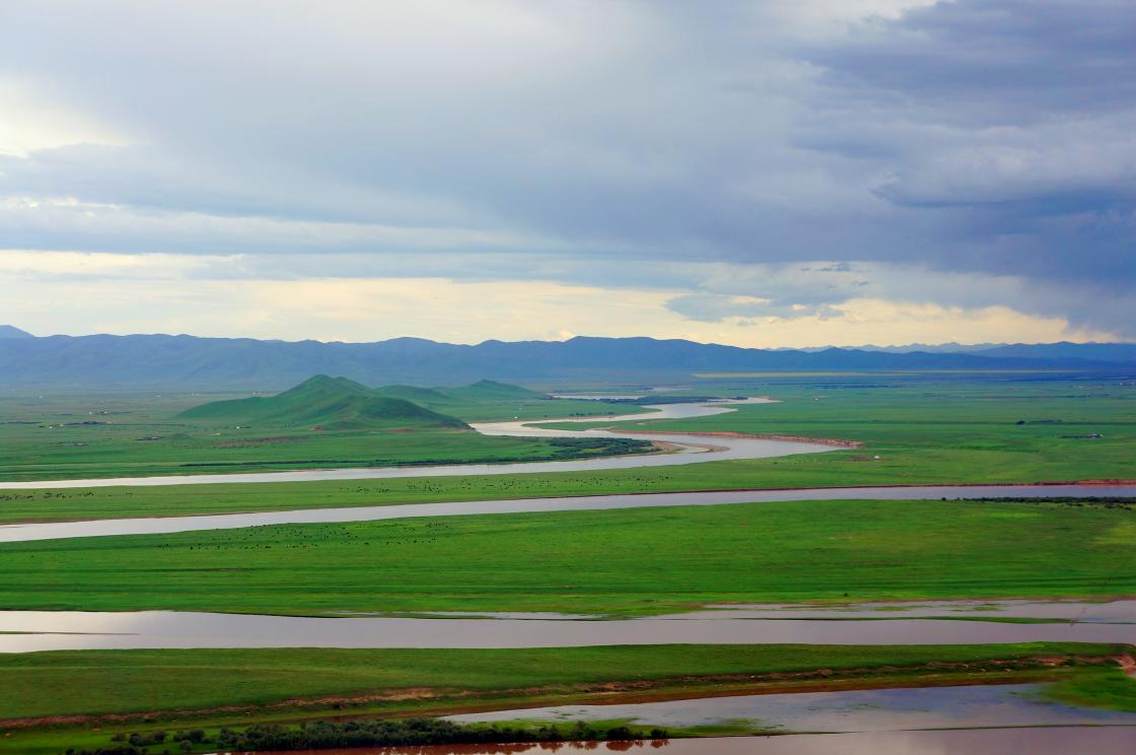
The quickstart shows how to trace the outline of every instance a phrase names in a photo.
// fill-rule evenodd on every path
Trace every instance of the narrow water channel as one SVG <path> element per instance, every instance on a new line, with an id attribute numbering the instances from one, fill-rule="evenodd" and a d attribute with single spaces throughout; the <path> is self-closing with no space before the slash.
<path id="1" fill-rule="evenodd" d="M 158 534 L 284 524 L 353 522 L 423 517 L 523 513 L 576 510 L 596 510 L 795 501 L 854 500 L 943 500 L 1005 497 L 1039 499 L 1050 498 L 1136 497 L 1136 485 L 994 485 L 821 488 L 786 490 L 748 490 L 579 496 L 313 509 L 199 516 L 107 519 L 85 521 L 0 525 L 0 543 L 80 537 L 144 534 Z"/>
<path id="2" fill-rule="evenodd" d="M 512 648 L 679 644 L 940 645 L 1041 642 L 1136 643 L 1136 625 L 1131 614 L 1117 607 L 1108 620 L 1028 623 L 926 618 L 883 618 L 872 620 L 833 620 L 829 618 L 752 618 L 745 609 L 622 620 L 586 620 L 563 618 L 424 618 L 354 617 L 330 618 L 165 611 L 117 612 L 50 611 L 0 611 L 0 652 L 14 653 L 53 650 L 92 649 L 310 647 L 333 648 Z"/>

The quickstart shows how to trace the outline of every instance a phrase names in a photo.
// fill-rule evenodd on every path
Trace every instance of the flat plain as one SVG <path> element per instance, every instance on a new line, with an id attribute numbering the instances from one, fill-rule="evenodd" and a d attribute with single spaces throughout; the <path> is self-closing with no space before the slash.
<path id="1" fill-rule="evenodd" d="M 6 544 L 0 551 L 0 606 L 11 609 L 129 610 L 162 609 L 309 615 L 451 611 L 554 611 L 612 616 L 646 615 L 687 610 L 707 604 L 938 598 L 1104 597 L 1136 594 L 1136 510 L 1127 505 L 929 501 L 808 501 L 800 502 L 430 518 L 338 524 L 285 525 L 158 535 L 119 536 Z"/>
<path id="2" fill-rule="evenodd" d="M 651 616 L 722 604 L 948 599 L 1111 599 L 1136 595 L 1136 514 L 1130 501 L 814 501 L 406 519 L 10 543 L 0 546 L 0 609 L 123 611 L 156 609 L 322 616 L 440 612 L 556 611 L 613 618 Z M 1124 673 L 1132 647 L 1067 643 L 969 646 L 625 646 L 515 650 L 352 650 L 310 649 L 56 651 L 0 656 L 0 752 L 49 752 L 107 745 L 112 734 L 198 728 L 214 739 L 219 727 L 357 717 L 425 715 L 559 703 L 681 698 L 741 693 L 1020 682 L 1041 682 L 1048 697 L 1070 704 L 1136 711 L 1136 685 Z M 1131 384 L 1101 376 L 999 375 L 724 376 L 690 384 L 676 397 L 766 395 L 778 401 L 688 421 L 631 417 L 618 428 L 836 439 L 857 444 L 824 454 L 609 471 L 322 482 L 19 490 L 0 492 L 0 523 L 200 514 L 613 493 L 953 483 L 1023 483 L 1135 479 L 1136 392 Z M 182 417 L 188 407 L 237 396 L 118 396 L 4 399 L 5 417 L 42 417 L 38 424 L 5 423 L 0 433 L 19 452 L 4 470 L 7 480 L 184 471 L 186 462 L 204 471 L 292 468 L 343 458 L 349 464 L 540 458 L 565 452 L 538 439 L 484 438 L 441 420 L 544 419 L 644 412 L 640 404 L 539 398 L 551 385 L 522 399 L 493 384 L 456 396 L 399 385 L 377 404 L 423 421 L 417 428 L 372 422 L 371 403 L 335 404 L 340 430 L 315 429 L 308 418 L 265 425 L 279 442 L 249 442 L 238 414 Z M 169 442 L 136 440 L 169 427 L 193 430 Z M 750 733 L 725 726 L 675 734 Z M 397 402 L 416 399 L 429 413 L 411 414 Z M 609 453 L 620 449 L 599 445 L 571 453 Z M 188 751 L 209 752 L 205 741 Z"/>

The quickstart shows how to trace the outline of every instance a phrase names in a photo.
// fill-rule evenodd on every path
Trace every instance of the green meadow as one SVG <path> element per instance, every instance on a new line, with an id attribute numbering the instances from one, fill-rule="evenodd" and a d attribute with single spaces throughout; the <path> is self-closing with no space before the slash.
<path id="1" fill-rule="evenodd" d="M 1128 506 L 932 501 L 820 501 L 412 519 L 340 524 L 289 525 L 158 535 L 103 537 L 0 545 L 0 609 L 91 610 L 167 609 L 313 615 L 447 611 L 557 611 L 615 616 L 650 615 L 721 603 L 1023 597 L 1106 597 L 1136 594 L 1136 513 Z"/>
<path id="2" fill-rule="evenodd" d="M 558 611 L 620 617 L 655 615 L 719 603 L 1009 598 L 1109 598 L 1136 594 L 1136 511 L 1129 502 L 818 501 L 413 519 L 0 544 L 0 610 L 197 610 L 331 616 L 362 612 L 412 614 L 439 611 Z M 1033 644 L 976 646 L 647 646 L 513 650 L 340 650 L 330 649 L 74 651 L 0 655 L 0 752 L 41 753 L 107 745 L 114 733 L 201 728 L 213 737 L 219 727 L 349 716 L 435 715 L 462 710 L 615 700 L 631 696 L 684 697 L 755 692 L 1027 681 L 1046 682 L 1046 695 L 1066 703 L 1136 711 L 1136 685 L 1114 666 L 1126 646 Z M 685 387 L 693 395 L 770 395 L 781 401 L 693 421 L 634 419 L 623 427 L 855 440 L 861 447 L 816 455 L 597 472 L 322 482 L 0 491 L 0 523 L 657 491 L 1136 478 L 1134 387 L 1115 381 L 861 375 L 718 379 Z M 630 450 L 612 445 L 560 446 L 536 439 L 485 438 L 465 428 L 470 421 L 641 412 L 637 405 L 551 399 L 513 386 L 478 384 L 461 389 L 363 388 L 320 381 L 281 400 L 232 396 L 11 397 L 0 399 L 3 478 L 10 479 L 555 458 Z"/>
<path id="3" fill-rule="evenodd" d="M 548 399 L 544 395 L 518 387 L 488 382 L 442 391 L 392 385 L 376 391 L 350 381 L 317 377 L 277 396 L 239 398 L 195 395 L 153 396 L 135 394 L 86 397 L 10 396 L 0 400 L 0 480 L 24 480 L 262 471 L 313 468 L 509 462 L 566 459 L 649 450 L 648 443 L 602 441 L 571 441 L 483 436 L 469 428 L 465 422 L 490 419 L 539 418 L 612 413 L 613 407 L 589 401 Z M 426 406 L 401 396 L 437 396 Z M 614 407 L 617 412 L 635 411 L 635 407 Z"/>
<path id="4" fill-rule="evenodd" d="M 863 447 L 814 457 L 765 461 L 761 467 L 782 467 L 761 475 L 774 483 L 807 480 L 804 484 L 911 484 L 941 482 L 1024 482 L 1136 478 L 1136 384 L 1126 380 L 1094 381 L 981 382 L 969 379 L 938 383 L 907 383 L 864 385 L 835 381 L 816 384 L 788 383 L 761 386 L 779 403 L 739 406 L 735 412 L 687 420 L 651 420 L 647 417 L 619 423 L 620 430 L 659 430 L 681 432 L 720 432 L 844 440 L 861 443 Z"/>
<path id="5" fill-rule="evenodd" d="M 1136 478 L 1136 386 L 1115 381 L 980 382 L 972 379 L 929 383 L 907 381 L 884 385 L 832 380 L 821 384 L 789 381 L 722 385 L 716 389 L 720 395 L 773 395 L 781 403 L 743 406 L 734 412 L 693 420 L 637 420 L 619 423 L 620 428 L 753 433 L 853 440 L 864 444 L 859 448 L 762 460 L 720 461 L 646 469 L 352 481 L 25 491 L 0 491 L 0 522 L 168 515 L 635 492 L 955 483 L 1013 483 Z M 230 467 L 193 467 L 192 471 L 241 471 L 305 466 L 294 461 L 339 447 L 337 466 L 493 459 L 472 453 L 473 448 L 500 461 L 620 451 L 619 447 L 554 448 L 536 439 L 489 438 L 452 430 L 426 429 L 411 433 L 353 431 L 328 434 L 296 431 L 297 440 L 275 446 L 222 449 L 224 454 L 246 455 L 249 460 Z M 14 459 L 3 467 L 8 478 L 66 477 L 182 471 L 177 445 L 151 446 L 130 439 L 143 431 L 129 426 L 124 415 L 111 426 L 70 428 L 65 433 L 106 433 L 106 442 L 76 449 L 52 448 L 72 460 L 61 466 L 31 452 L 46 454 L 42 427 L 0 425 Z M 498 418 L 511 411 L 557 415 L 640 411 L 638 405 L 532 399 L 516 407 L 498 402 L 468 402 L 452 411 L 461 418 L 495 405 Z M 245 442 L 197 436 L 186 444 L 203 444 L 188 455 L 221 459 L 217 444 Z M 191 403 L 181 396 L 176 406 L 156 404 L 154 414 L 175 415 Z M 135 411 L 132 400 L 111 410 Z M 155 455 L 150 462 L 136 462 L 142 452 Z M 101 459 L 76 462 L 77 453 Z M 292 462 L 263 462 L 275 456 Z"/>

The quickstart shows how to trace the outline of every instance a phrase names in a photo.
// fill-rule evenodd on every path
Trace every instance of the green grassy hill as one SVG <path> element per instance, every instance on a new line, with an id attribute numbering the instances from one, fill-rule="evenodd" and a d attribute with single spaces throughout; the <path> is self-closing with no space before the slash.
<path id="1" fill-rule="evenodd" d="M 285 392 L 269 397 L 260 397 L 214 402 L 193 408 L 181 414 L 182 418 L 239 424 L 245 423 L 289 427 L 315 427 L 332 430 L 398 428 L 436 428 L 469 429 L 461 420 L 431 410 L 403 398 L 380 395 L 368 387 L 345 378 L 318 375 Z"/>
<path id="2" fill-rule="evenodd" d="M 0 420 L 0 480 L 26 480 L 270 470 L 562 460 L 650 450 L 648 444 L 621 440 L 555 440 L 481 435 L 465 423 L 522 418 L 535 420 L 612 412 L 612 406 L 592 401 L 555 400 L 522 388 L 493 383 L 474 384 L 449 395 L 449 390 L 397 385 L 374 389 L 348 379 L 319 375 L 277 395 L 219 399 L 201 405 L 202 395 L 79 396 L 60 399 L 0 396 Z"/>
<path id="3" fill-rule="evenodd" d="M 394 384 L 380 387 L 372 390 L 375 394 L 391 398 L 398 398 L 417 403 L 424 406 L 432 404 L 445 404 L 452 400 L 440 389 L 426 388 L 417 386 Z"/>
<path id="4" fill-rule="evenodd" d="M 456 399 L 470 401 L 474 400 L 491 401 L 505 400 L 544 399 L 548 395 L 519 386 L 488 380 L 481 380 L 470 385 L 455 388 L 445 389 L 446 396 Z"/>

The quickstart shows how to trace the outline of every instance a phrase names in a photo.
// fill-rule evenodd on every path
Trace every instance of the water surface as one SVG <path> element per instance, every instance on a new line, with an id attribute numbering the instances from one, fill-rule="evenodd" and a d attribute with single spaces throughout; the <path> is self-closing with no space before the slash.
<path id="1" fill-rule="evenodd" d="M 1042 642 L 1136 643 L 1136 624 L 1087 622 L 1025 623 L 905 618 L 861 621 L 738 618 L 727 612 L 716 612 L 713 617 L 681 615 L 617 620 L 584 620 L 537 618 L 404 618 L 357 616 L 331 618 L 165 611 L 113 612 L 55 611 L 0 611 L 0 653 L 76 649 L 315 647 L 328 648 L 514 648 L 681 644 L 937 645 Z"/>
<path id="2" fill-rule="evenodd" d="M 759 731 L 773 729 L 786 732 L 853 732 L 1024 726 L 1111 725 L 1120 724 L 1136 726 L 1136 714 L 1070 706 L 1044 699 L 1044 684 L 1015 684 L 750 695 L 622 704 L 568 705 L 452 715 L 448 719 L 462 723 L 523 721 L 552 722 L 624 720 L 637 725 L 673 728 L 739 723 Z"/>
<path id="3" fill-rule="evenodd" d="M 428 755 L 538 755 L 545 752 L 558 752 L 568 755 L 602 752 L 618 752 L 633 755 L 1028 755 L 1132 755 L 1136 750 L 1136 728 L 1124 726 L 1098 727 L 1073 726 L 1040 728 L 1008 728 L 973 730 L 886 732 L 688 739 L 657 741 L 523 745 L 510 744 L 308 751 L 310 755 Z"/>
<path id="4" fill-rule="evenodd" d="M 985 620 L 1016 618 L 1093 623 L 1136 623 L 1136 599 L 1096 602 L 1077 601 L 981 600 L 912 601 L 904 602 L 866 602 L 844 605 L 770 604 L 708 606 L 706 610 L 683 614 L 685 618 L 711 618 L 723 611 L 731 618 L 776 619 L 867 619 L 955 617 L 960 619 Z"/>
<path id="5" fill-rule="evenodd" d="M 353 522 L 421 517 L 523 513 L 574 510 L 594 510 L 797 501 L 847 500 L 923 500 L 1004 497 L 1040 499 L 1058 497 L 1136 497 L 1136 485 L 993 485 L 823 488 L 788 490 L 749 490 L 580 496 L 313 509 L 199 516 L 107 519 L 86 521 L 18 524 L 0 526 L 0 543 L 96 536 L 169 533 L 283 524 Z"/>

